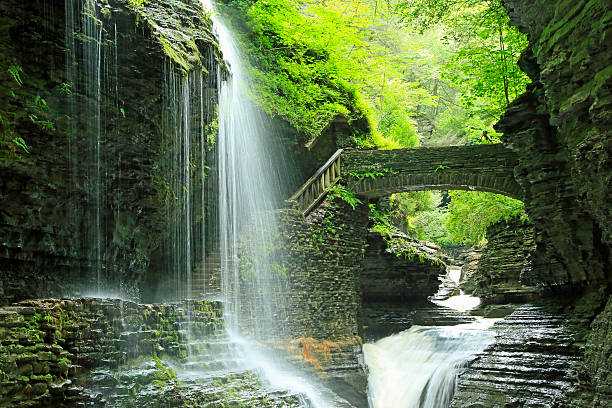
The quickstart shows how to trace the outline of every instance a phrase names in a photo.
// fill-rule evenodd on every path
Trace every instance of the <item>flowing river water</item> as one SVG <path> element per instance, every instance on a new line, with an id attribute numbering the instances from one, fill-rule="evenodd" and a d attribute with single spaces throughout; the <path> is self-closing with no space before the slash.
<path id="1" fill-rule="evenodd" d="M 486 348 L 494 340 L 494 333 L 490 328 L 496 319 L 479 319 L 472 323 L 449 326 L 413 326 L 405 331 L 363 346 L 364 357 L 368 372 L 368 399 L 371 408 L 443 408 L 448 407 L 454 394 L 457 376 L 461 374 L 472 357 Z M 465 312 L 479 305 L 480 299 L 461 293 L 445 300 L 434 302 L 441 306 L 449 307 L 458 311 Z M 460 270 L 450 269 L 449 278 L 457 284 L 459 280 Z"/>

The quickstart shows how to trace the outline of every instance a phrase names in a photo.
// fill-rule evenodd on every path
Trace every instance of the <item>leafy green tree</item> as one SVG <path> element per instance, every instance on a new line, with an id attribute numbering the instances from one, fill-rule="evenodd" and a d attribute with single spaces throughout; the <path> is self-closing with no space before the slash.
<path id="1" fill-rule="evenodd" d="M 522 202 L 502 195 L 484 192 L 462 191 L 451 191 L 450 195 L 451 199 L 448 209 L 449 216 L 446 221 L 446 226 L 451 240 L 457 244 L 466 244 L 479 245 L 486 241 L 486 227 L 502 220 L 508 220 L 515 217 L 521 217 L 523 221 L 527 219 Z"/>
<path id="2" fill-rule="evenodd" d="M 338 0 L 318 1 L 269 0 L 262 1 L 240 0 L 231 2 L 224 12 L 231 16 L 247 48 L 255 87 L 254 97 L 269 113 L 283 117 L 299 130 L 312 137 L 316 136 L 334 116 L 345 115 L 351 120 L 367 117 L 372 132 L 367 138 L 357 134 L 358 143 L 364 147 L 392 148 L 417 145 L 418 139 L 412 117 L 417 106 L 434 103 L 429 93 L 418 84 L 407 80 L 403 71 L 401 55 L 394 53 L 400 42 L 392 21 L 386 19 L 371 2 Z"/>
<path id="3" fill-rule="evenodd" d="M 433 27 L 443 27 L 443 41 L 456 50 L 447 57 L 440 71 L 440 79 L 459 93 L 448 102 L 454 104 L 453 98 L 465 111 L 457 113 L 466 121 L 463 136 L 469 140 L 484 142 L 489 141 L 481 135 L 484 130 L 493 141 L 498 141 L 498 135 L 494 131 L 492 126 L 511 101 L 524 91 L 529 79 L 518 67 L 517 63 L 521 52 L 527 45 L 527 40 L 516 28 L 508 26 L 508 16 L 499 0 L 405 0 L 397 3 L 395 9 L 405 25 L 422 32 Z M 446 116 L 443 120 L 448 124 L 450 119 Z"/>

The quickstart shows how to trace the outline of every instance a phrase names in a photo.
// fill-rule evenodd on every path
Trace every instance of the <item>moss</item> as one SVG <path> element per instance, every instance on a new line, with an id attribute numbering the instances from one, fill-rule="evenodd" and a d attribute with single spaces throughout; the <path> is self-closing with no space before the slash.
<path id="1" fill-rule="evenodd" d="M 255 2 L 245 1 L 234 3 L 225 9 L 235 23 L 234 29 L 248 54 L 247 65 L 254 83 L 253 98 L 269 115 L 281 117 L 290 124 L 311 143 L 338 117 L 346 118 L 351 128 L 353 142 L 370 140 L 370 145 L 375 145 L 370 137 L 371 129 L 375 128 L 371 112 L 359 94 L 356 86 L 339 78 L 338 68 L 329 56 L 329 50 L 311 48 L 306 41 L 301 41 L 295 38 L 283 38 L 288 35 L 282 24 L 269 24 L 268 19 L 282 20 L 286 17 L 297 20 L 303 18 L 298 11 L 290 6 L 279 8 L 271 7 Z M 363 122 L 367 122 L 367 129 L 363 129 Z"/>
<path id="2" fill-rule="evenodd" d="M 164 37 L 160 35 L 159 37 L 159 41 L 165 54 L 176 64 L 180 67 L 186 72 L 189 72 L 192 68 L 192 67 L 185 57 L 185 56 L 178 52 L 170 42 Z"/>

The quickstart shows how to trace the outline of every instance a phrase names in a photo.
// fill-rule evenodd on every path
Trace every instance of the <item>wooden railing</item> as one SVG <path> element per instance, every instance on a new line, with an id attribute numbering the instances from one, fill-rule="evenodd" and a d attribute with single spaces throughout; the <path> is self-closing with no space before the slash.
<path id="1" fill-rule="evenodd" d="M 289 201 L 297 203 L 298 209 L 306 216 L 313 210 L 325 196 L 329 189 L 340 179 L 341 173 L 341 163 L 340 159 L 343 149 L 339 149 L 334 154 L 294 195 L 289 198 Z"/>

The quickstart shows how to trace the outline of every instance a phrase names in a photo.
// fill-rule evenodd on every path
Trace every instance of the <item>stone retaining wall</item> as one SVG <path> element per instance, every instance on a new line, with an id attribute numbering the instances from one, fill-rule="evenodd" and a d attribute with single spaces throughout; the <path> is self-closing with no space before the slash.
<path id="1" fill-rule="evenodd" d="M 94 403 L 102 396 L 92 388 L 94 379 L 87 374 L 94 369 L 117 369 L 132 359 L 158 355 L 180 360 L 187 356 L 185 333 L 181 330 L 188 308 L 193 314 L 190 321 L 192 334 L 209 335 L 224 329 L 221 306 L 218 302 L 193 302 L 189 304 L 164 306 L 158 305 L 143 305 L 115 300 L 81 299 L 76 300 L 40 299 L 20 302 L 12 306 L 0 308 L 0 405 L 18 407 L 41 406 L 74 406 L 78 401 Z"/>

